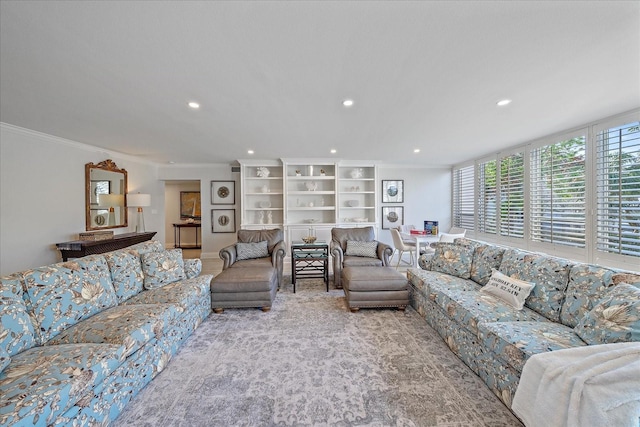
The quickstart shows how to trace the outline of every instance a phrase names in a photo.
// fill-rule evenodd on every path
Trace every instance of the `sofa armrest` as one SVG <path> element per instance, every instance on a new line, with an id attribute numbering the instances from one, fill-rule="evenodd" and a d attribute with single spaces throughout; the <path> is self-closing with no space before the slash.
<path id="1" fill-rule="evenodd" d="M 283 285 L 283 279 L 284 259 L 286 255 L 286 246 L 284 241 L 279 241 L 274 247 L 271 255 L 272 259 L 271 261 L 273 266 L 276 268 L 278 279 L 278 289 Z"/>
<path id="2" fill-rule="evenodd" d="M 199 276 L 202 270 L 202 263 L 200 259 L 184 259 L 184 268 L 187 279 L 190 279 Z"/>
<path id="3" fill-rule="evenodd" d="M 231 267 L 236 260 L 236 245 L 234 244 L 228 246 L 221 249 L 219 253 L 219 257 L 223 260 L 223 270 L 227 269 L 227 268 Z"/>
<path id="4" fill-rule="evenodd" d="M 381 242 L 378 242 L 377 252 L 378 258 L 383 261 L 382 262 L 383 266 L 389 266 L 390 264 L 390 259 L 392 255 L 394 250 L 391 246 Z"/>
<path id="5" fill-rule="evenodd" d="M 332 240 L 330 243 L 330 252 L 333 258 L 333 269 L 334 285 L 337 289 L 342 287 L 341 280 L 341 275 L 344 258 L 343 250 L 339 242 Z"/>
<path id="6" fill-rule="evenodd" d="M 284 258 L 286 255 L 286 249 L 285 242 L 281 241 L 275 245 L 271 254 L 272 261 L 272 265 L 276 268 L 279 264 L 283 263 Z"/>

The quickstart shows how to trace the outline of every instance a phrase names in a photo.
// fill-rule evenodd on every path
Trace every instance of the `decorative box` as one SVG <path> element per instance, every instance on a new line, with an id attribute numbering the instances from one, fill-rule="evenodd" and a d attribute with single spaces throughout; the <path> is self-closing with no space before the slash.
<path id="1" fill-rule="evenodd" d="M 90 241 L 99 241 L 113 239 L 114 234 L 113 231 L 109 231 L 105 230 L 106 231 L 99 231 L 91 232 L 79 233 L 79 240 Z"/>

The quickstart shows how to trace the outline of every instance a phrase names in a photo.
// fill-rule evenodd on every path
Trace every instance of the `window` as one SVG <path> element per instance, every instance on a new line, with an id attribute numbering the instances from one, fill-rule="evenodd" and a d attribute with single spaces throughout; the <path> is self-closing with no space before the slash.
<path id="1" fill-rule="evenodd" d="M 524 238 L 524 154 L 523 152 L 500 158 L 500 235 L 509 237 Z"/>
<path id="2" fill-rule="evenodd" d="M 496 234 L 497 230 L 497 180 L 496 159 L 478 163 L 477 169 L 477 208 L 478 224 L 477 231 L 483 233 L 492 234 Z"/>
<path id="3" fill-rule="evenodd" d="M 597 178 L 597 251 L 621 255 L 640 256 L 640 122 L 637 121 L 620 126 L 606 129 L 597 134 L 597 164 L 596 168 Z"/>
<path id="4" fill-rule="evenodd" d="M 575 129 L 527 143 L 502 152 L 475 160 L 475 170 L 466 163 L 453 167 L 453 211 L 452 224 L 472 231 L 468 235 L 473 238 L 509 245 L 532 251 L 540 251 L 581 262 L 588 262 L 616 268 L 640 271 L 640 108 L 635 110 Z"/>
<path id="5" fill-rule="evenodd" d="M 474 178 L 474 166 L 471 165 L 457 169 L 454 169 L 453 176 L 453 226 L 463 228 L 467 230 L 474 230 Z"/>
<path id="6" fill-rule="evenodd" d="M 584 248 L 586 244 L 585 228 L 586 224 L 586 214 L 585 185 L 586 181 L 585 144 L 586 136 L 580 136 L 531 150 L 530 195 L 530 237 L 532 241 L 579 247 Z"/>

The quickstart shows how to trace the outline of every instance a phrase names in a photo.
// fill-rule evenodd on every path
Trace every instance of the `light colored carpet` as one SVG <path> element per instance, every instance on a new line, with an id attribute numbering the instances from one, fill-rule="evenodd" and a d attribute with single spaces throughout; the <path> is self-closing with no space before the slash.
<path id="1" fill-rule="evenodd" d="M 488 389 L 481 380 L 451 353 L 438 335 L 410 307 L 404 312 L 392 309 L 363 309 L 354 314 L 347 310 L 343 290 L 332 290 L 327 294 L 320 279 L 298 281 L 297 293 L 293 294 L 291 285 L 280 291 L 271 312 L 264 313 L 257 309 L 228 309 L 221 315 L 212 314 L 192 335 L 164 371 L 140 393 L 115 422 L 116 426 L 496 426 L 521 426 L 517 419 Z"/>

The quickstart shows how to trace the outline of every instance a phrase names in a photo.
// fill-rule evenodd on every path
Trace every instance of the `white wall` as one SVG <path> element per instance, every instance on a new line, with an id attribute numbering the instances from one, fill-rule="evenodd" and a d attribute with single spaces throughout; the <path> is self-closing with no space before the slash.
<path id="1" fill-rule="evenodd" d="M 210 165 L 163 165 L 159 167 L 158 176 L 160 180 L 169 182 L 180 180 L 200 181 L 202 225 L 202 247 L 201 258 L 218 258 L 220 249 L 236 242 L 236 233 L 212 233 L 211 222 L 211 212 L 212 208 L 221 209 L 235 209 L 236 217 L 236 231 L 240 223 L 240 216 L 239 173 L 232 173 L 230 164 L 212 164 Z M 236 192 L 235 205 L 211 205 L 210 187 L 213 180 L 235 181 Z"/>
<path id="2" fill-rule="evenodd" d="M 4 275 L 61 261 L 60 253 L 55 247 L 55 243 L 77 239 L 79 232 L 85 231 L 85 164 L 91 162 L 96 163 L 111 158 L 119 167 L 128 170 L 128 184 L 130 192 L 142 192 L 151 194 L 151 207 L 145 209 L 146 230 L 158 231 L 157 239 L 164 242 L 164 189 L 157 179 L 157 166 L 126 155 L 121 155 L 83 144 L 5 124 L 0 124 L 0 274 Z M 134 210 L 129 209 L 129 227 L 113 229 L 116 234 L 135 231 Z"/>
<path id="3" fill-rule="evenodd" d="M 451 168 L 422 168 L 406 166 L 385 166 L 381 165 L 378 169 L 379 191 L 382 187 L 382 180 L 404 180 L 404 203 L 381 203 L 379 208 L 380 224 L 382 224 L 381 206 L 404 206 L 404 224 L 412 224 L 421 230 L 425 220 L 434 220 L 439 221 L 440 230 L 448 230 L 451 225 Z M 389 231 L 379 229 L 379 240 L 392 246 L 392 239 Z M 382 195 L 379 200 L 382 202 Z"/>
<path id="4" fill-rule="evenodd" d="M 173 241 L 172 226 L 174 219 L 166 217 L 165 209 L 174 203 L 169 200 L 165 203 L 165 182 L 184 180 L 200 182 L 202 209 L 202 258 L 217 258 L 220 249 L 236 241 L 236 233 L 211 233 L 211 209 L 236 209 L 236 229 L 240 220 L 239 174 L 232 172 L 229 164 L 219 164 L 190 166 L 156 165 L 134 157 L 111 152 L 92 146 L 0 123 L 0 274 L 3 275 L 60 261 L 60 254 L 54 243 L 77 239 L 78 233 L 85 231 L 85 212 L 84 165 L 90 162 L 96 163 L 111 158 L 119 167 L 128 170 L 128 191 L 151 194 L 151 206 L 144 210 L 146 230 L 157 231 L 156 240 L 169 243 Z M 405 224 L 414 224 L 419 228 L 426 219 L 439 220 L 442 229 L 448 229 L 451 221 L 451 181 L 449 168 L 415 168 L 399 166 L 379 166 L 379 187 L 382 179 L 404 179 L 405 202 L 401 204 L 405 209 Z M 236 206 L 211 206 L 210 186 L 212 180 L 236 181 Z M 116 234 L 135 231 L 135 209 L 129 209 L 129 227 L 113 229 Z M 380 230 L 379 237 L 381 241 L 392 243 L 388 230 Z M 168 235 L 167 225 L 171 231 Z"/>

